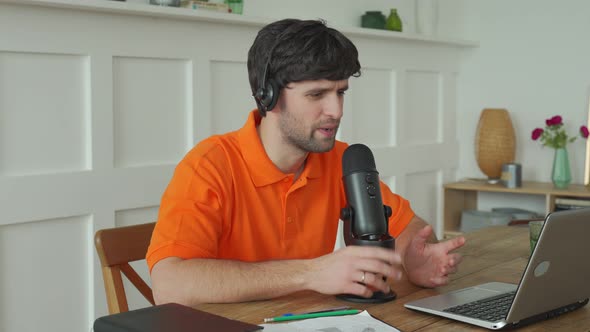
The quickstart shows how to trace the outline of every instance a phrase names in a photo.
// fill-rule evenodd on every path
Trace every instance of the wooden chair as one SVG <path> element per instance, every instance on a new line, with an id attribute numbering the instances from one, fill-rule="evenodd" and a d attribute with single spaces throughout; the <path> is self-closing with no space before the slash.
<path id="1" fill-rule="evenodd" d="M 153 306 L 155 304 L 151 288 L 146 283 L 131 266 L 129 262 L 136 261 L 144 259 L 150 242 L 155 223 L 150 223 L 131 226 L 98 230 L 95 235 L 95 244 L 98 255 L 100 259 L 109 312 L 111 314 L 129 311 L 128 304 L 121 273 L 125 274 L 127 278 Z"/>

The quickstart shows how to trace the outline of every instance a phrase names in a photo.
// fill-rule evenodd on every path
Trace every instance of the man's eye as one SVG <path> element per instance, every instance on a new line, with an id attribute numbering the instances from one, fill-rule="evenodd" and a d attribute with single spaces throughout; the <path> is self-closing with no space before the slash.
<path id="1" fill-rule="evenodd" d="M 338 91 L 338 95 L 343 96 L 344 96 L 346 91 Z"/>
<path id="2" fill-rule="evenodd" d="M 318 93 L 310 93 L 309 96 L 313 98 L 320 98 L 323 94 L 320 92 L 316 92 Z"/>

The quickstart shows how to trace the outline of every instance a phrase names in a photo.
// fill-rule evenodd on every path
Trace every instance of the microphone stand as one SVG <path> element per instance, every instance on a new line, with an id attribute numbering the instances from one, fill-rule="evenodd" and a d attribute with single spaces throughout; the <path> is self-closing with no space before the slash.
<path id="1" fill-rule="evenodd" d="M 390 249 L 394 249 L 395 245 L 395 239 L 386 232 L 386 234 L 371 234 L 359 237 L 355 237 L 352 225 L 354 216 L 354 212 L 352 208 L 348 206 L 341 210 L 341 218 L 344 223 L 344 229 L 343 229 L 345 245 L 372 246 L 381 247 Z M 392 291 L 388 293 L 384 293 L 380 291 L 375 291 L 371 297 L 367 298 L 350 294 L 340 294 L 336 296 L 337 298 L 352 302 L 363 303 L 382 303 L 390 301 L 396 298 L 396 293 Z M 383 204 L 385 219 L 388 223 L 389 218 L 392 214 L 391 208 Z"/>

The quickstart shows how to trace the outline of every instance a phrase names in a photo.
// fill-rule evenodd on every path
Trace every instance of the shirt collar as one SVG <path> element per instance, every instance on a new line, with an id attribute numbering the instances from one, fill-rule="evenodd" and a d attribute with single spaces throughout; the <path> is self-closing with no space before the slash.
<path id="1" fill-rule="evenodd" d="M 237 137 L 242 153 L 244 159 L 249 170 L 252 180 L 257 187 L 263 186 L 278 182 L 289 176 L 278 169 L 270 159 L 267 154 L 263 146 L 257 131 L 257 127 L 260 123 L 261 117 L 257 109 L 251 111 L 245 124 L 237 133 Z M 307 158 L 304 169 L 299 177 L 313 178 L 317 178 L 321 176 L 322 172 L 320 165 L 320 157 L 318 153 L 310 153 Z"/>

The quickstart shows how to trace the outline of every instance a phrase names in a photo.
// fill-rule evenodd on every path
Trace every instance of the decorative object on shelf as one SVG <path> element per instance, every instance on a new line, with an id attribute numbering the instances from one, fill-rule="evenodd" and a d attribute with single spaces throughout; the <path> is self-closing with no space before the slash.
<path id="1" fill-rule="evenodd" d="M 243 0 L 224 0 L 224 3 L 228 5 L 231 13 L 238 14 L 242 14 L 243 12 Z"/>
<path id="2" fill-rule="evenodd" d="M 150 4 L 155 5 L 164 6 L 179 7 L 180 5 L 180 0 L 150 0 Z"/>
<path id="3" fill-rule="evenodd" d="M 515 154 L 515 134 L 509 114 L 506 109 L 485 109 L 481 112 L 476 133 L 475 148 L 476 161 L 481 171 L 488 176 L 488 182 L 493 183 L 497 183 L 501 176 L 503 164 L 514 162 Z"/>
<path id="4" fill-rule="evenodd" d="M 402 30 L 402 22 L 397 12 L 397 9 L 393 8 L 392 8 L 388 17 L 386 21 L 385 28 L 388 30 L 401 32 Z"/>
<path id="5" fill-rule="evenodd" d="M 218 12 L 229 13 L 230 11 L 229 6 L 224 3 L 216 3 L 205 1 L 185 0 L 181 0 L 180 6 L 183 7 L 201 11 L 213 11 Z"/>
<path id="6" fill-rule="evenodd" d="M 566 147 L 564 147 L 555 149 L 554 159 L 553 163 L 552 174 L 552 181 L 555 187 L 560 189 L 564 189 L 568 187 L 571 182 L 571 176 L 569 159 Z"/>
<path id="7" fill-rule="evenodd" d="M 416 33 L 421 34 L 428 35 L 432 35 L 436 34 L 437 25 L 438 21 L 438 0 L 415 0 L 415 9 Z"/>
<path id="8" fill-rule="evenodd" d="M 532 221 L 528 223 L 529 227 L 530 243 L 530 247 L 531 253 L 533 252 L 540 235 L 542 227 L 543 227 L 544 221 Z"/>
<path id="9" fill-rule="evenodd" d="M 575 141 L 578 136 L 569 136 L 565 130 L 562 116 L 557 115 L 545 120 L 545 129 L 540 128 L 536 128 L 532 131 L 531 136 L 532 140 L 539 140 L 543 146 L 547 146 L 555 149 L 552 173 L 552 181 L 555 187 L 562 189 L 567 188 L 571 181 L 571 174 L 568 154 L 567 151 L 567 144 Z M 588 138 L 589 132 L 587 126 L 583 125 L 579 127 L 579 135 L 584 138 Z"/>
<path id="10" fill-rule="evenodd" d="M 367 11 L 361 18 L 361 27 L 377 29 L 385 29 L 386 18 L 381 11 Z"/>
<path id="11" fill-rule="evenodd" d="M 516 163 L 507 163 L 502 165 L 501 181 L 503 185 L 509 188 L 516 188 L 521 187 L 522 183 L 521 178 L 522 180 L 522 168 L 520 164 Z"/>

